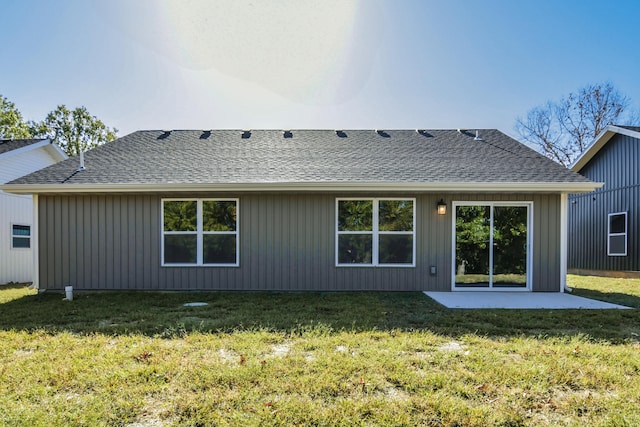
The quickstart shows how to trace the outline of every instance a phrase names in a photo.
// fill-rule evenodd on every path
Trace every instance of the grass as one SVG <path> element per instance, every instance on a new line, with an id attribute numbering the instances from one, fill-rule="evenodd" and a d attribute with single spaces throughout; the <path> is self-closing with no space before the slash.
<path id="1" fill-rule="evenodd" d="M 419 293 L 77 293 L 73 302 L 62 301 L 62 294 L 37 294 L 23 287 L 2 288 L 0 298 L 0 425 L 120 425 L 125 426 L 204 425 L 430 425 L 434 426 L 535 425 L 640 425 L 640 280 L 569 277 L 576 294 L 634 306 L 635 310 L 446 310 Z M 207 301 L 207 307 L 183 307 L 184 302 Z"/>

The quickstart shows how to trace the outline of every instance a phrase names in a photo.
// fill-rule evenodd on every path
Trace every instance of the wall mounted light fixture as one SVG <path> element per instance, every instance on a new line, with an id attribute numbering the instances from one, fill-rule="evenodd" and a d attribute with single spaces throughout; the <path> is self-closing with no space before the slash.
<path id="1" fill-rule="evenodd" d="M 446 214 L 447 206 L 443 199 L 439 199 L 441 200 L 437 203 L 437 213 L 440 215 L 444 215 Z"/>

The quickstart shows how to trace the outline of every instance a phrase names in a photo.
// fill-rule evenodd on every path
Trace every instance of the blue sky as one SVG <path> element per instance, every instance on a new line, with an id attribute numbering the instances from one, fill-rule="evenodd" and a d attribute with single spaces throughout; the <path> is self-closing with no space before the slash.
<path id="1" fill-rule="evenodd" d="M 26 119 L 39 120 L 58 105 L 83 106 L 124 135 L 137 129 L 300 128 L 497 128 L 514 136 L 515 119 L 546 100 L 555 100 L 587 84 L 608 81 L 633 101 L 632 108 L 640 111 L 640 1 L 499 0 L 360 0 L 300 0 L 263 2 L 258 0 L 117 0 L 91 1 L 0 0 L 4 39 L 0 47 L 0 93 L 15 103 Z"/>

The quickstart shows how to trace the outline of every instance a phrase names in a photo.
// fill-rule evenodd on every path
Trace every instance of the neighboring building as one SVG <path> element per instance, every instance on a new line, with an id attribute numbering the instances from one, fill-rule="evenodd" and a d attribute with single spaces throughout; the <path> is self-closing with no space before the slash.
<path id="1" fill-rule="evenodd" d="M 345 291 L 350 290 L 440 291 L 475 290 L 563 291 L 566 272 L 566 221 L 568 194 L 593 191 L 598 185 L 552 161 L 496 130 L 479 130 L 479 134 L 462 130 L 291 130 L 138 131 L 85 153 L 86 169 L 78 172 L 78 159 L 70 159 L 4 185 L 3 190 L 19 194 L 34 194 L 38 215 L 39 287 L 59 290 L 70 284 L 76 289 Z"/>
<path id="2" fill-rule="evenodd" d="M 571 169 L 594 181 L 606 183 L 603 187 L 592 193 L 570 195 L 569 238 L 568 266 L 572 273 L 640 277 L 640 127 L 616 126 L 610 125 L 599 135 L 592 144 L 577 160 Z"/>
<path id="3" fill-rule="evenodd" d="M 32 231 L 33 223 L 33 204 L 31 195 L 24 195 L 10 194 L 0 191 L 0 284 L 5 284 L 11 282 L 31 282 L 33 274 L 33 235 Z M 0 185 L 60 161 L 68 158 L 60 148 L 48 140 L 37 139 L 5 140 L 0 140 Z"/>

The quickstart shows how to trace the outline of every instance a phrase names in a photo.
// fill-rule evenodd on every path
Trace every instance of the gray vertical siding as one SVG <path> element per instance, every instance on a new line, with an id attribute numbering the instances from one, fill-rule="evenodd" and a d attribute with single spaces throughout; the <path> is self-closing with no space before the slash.
<path id="1" fill-rule="evenodd" d="M 640 215 L 640 140 L 624 135 L 617 135 L 613 137 L 579 173 L 596 182 L 605 182 L 604 187 L 592 193 L 570 196 L 569 214 L 568 268 L 576 270 L 626 271 L 640 271 L 640 241 L 639 237 Z M 627 256 L 607 256 L 608 213 L 628 212 L 628 245 Z"/>
<path id="2" fill-rule="evenodd" d="M 78 289 L 91 290 L 105 289 L 166 290 L 318 290 L 335 291 L 348 290 L 394 290 L 403 291 L 430 290 L 449 291 L 451 287 L 452 228 L 452 201 L 534 201 L 533 258 L 533 291 L 555 291 L 559 289 L 559 195 L 457 194 L 405 194 L 400 196 L 416 197 L 416 267 L 335 267 L 335 209 L 336 197 L 360 196 L 356 194 L 298 194 L 252 193 L 231 195 L 239 198 L 240 267 L 161 267 L 161 228 L 160 220 L 161 198 L 181 195 L 101 195 L 39 196 L 40 288 L 59 289 L 70 284 Z M 437 216 L 435 206 L 442 196 L 449 207 L 445 216 Z M 231 197 L 230 194 L 191 194 L 187 197 Z M 433 265 L 437 267 L 437 276 L 431 276 L 428 269 Z"/>

